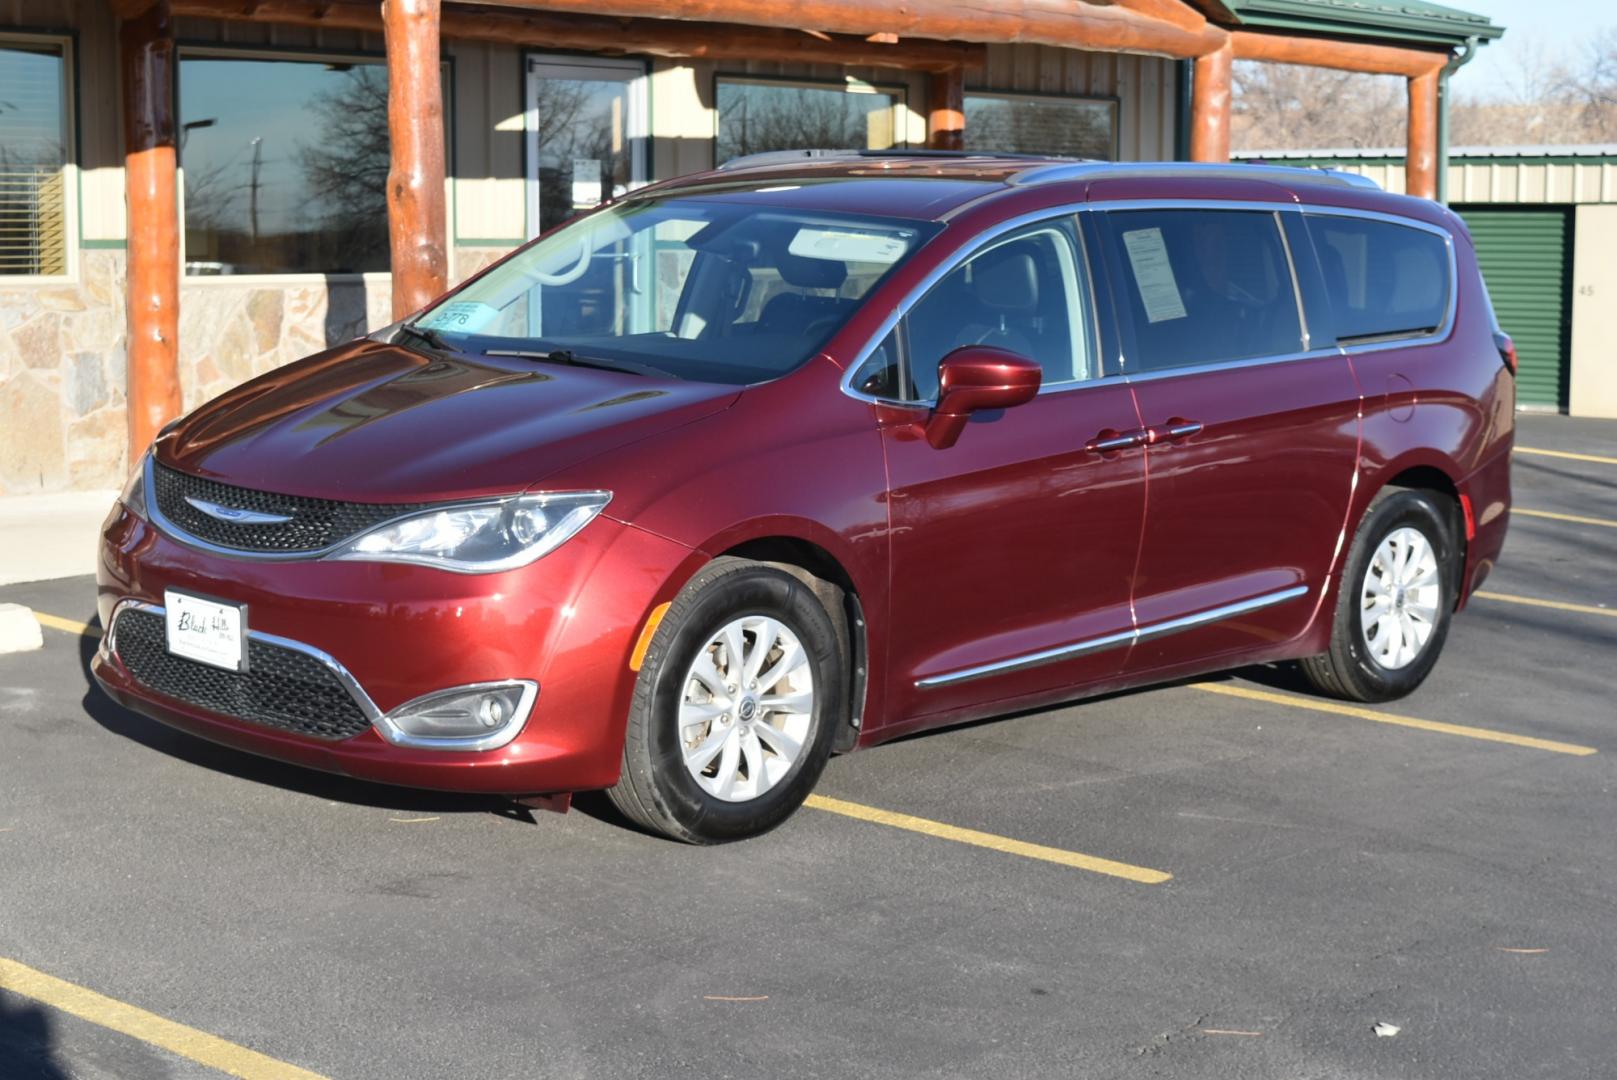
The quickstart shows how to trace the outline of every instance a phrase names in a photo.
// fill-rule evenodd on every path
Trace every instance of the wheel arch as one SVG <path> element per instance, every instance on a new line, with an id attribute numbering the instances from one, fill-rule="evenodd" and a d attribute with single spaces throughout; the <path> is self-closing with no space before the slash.
<path id="1" fill-rule="evenodd" d="M 836 626 L 848 671 L 848 718 L 833 747 L 839 753 L 853 748 L 859 736 L 868 703 L 869 639 L 864 604 L 856 581 L 840 560 L 822 545 L 793 534 L 767 534 L 734 542 L 713 555 L 741 558 L 775 567 L 799 579 L 815 594 Z"/>
<path id="2" fill-rule="evenodd" d="M 1466 579 L 1469 555 L 1470 525 L 1464 489 L 1456 478 L 1460 472 L 1452 463 L 1438 454 L 1411 456 L 1391 463 L 1377 471 L 1375 483 L 1369 485 L 1355 523 L 1355 531 L 1372 504 L 1383 492 L 1397 490 L 1421 491 L 1438 497 L 1449 516 L 1451 534 L 1457 546 L 1454 589 L 1456 611 L 1464 606 L 1465 594 L 1460 584 Z"/>

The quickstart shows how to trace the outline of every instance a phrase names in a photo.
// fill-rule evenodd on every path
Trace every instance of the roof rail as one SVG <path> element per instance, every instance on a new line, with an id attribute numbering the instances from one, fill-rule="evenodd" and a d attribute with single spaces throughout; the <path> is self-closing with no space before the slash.
<path id="1" fill-rule="evenodd" d="M 801 163 L 816 160 L 848 160 L 864 158 L 878 158 L 959 159 L 980 158 L 1059 162 L 1061 159 L 1047 155 L 916 148 L 897 148 L 881 150 L 862 149 L 808 148 L 759 152 L 733 158 L 716 167 L 720 171 L 784 164 Z"/>
<path id="2" fill-rule="evenodd" d="M 1133 178 L 1138 177 L 1188 178 L 1265 179 L 1381 190 L 1376 182 L 1365 176 L 1333 169 L 1271 165 L 1260 162 L 1230 163 L 1162 162 L 1118 163 L 1094 161 L 1055 164 L 1027 169 L 1009 178 L 1008 183 L 1020 186 L 1099 177 Z"/>

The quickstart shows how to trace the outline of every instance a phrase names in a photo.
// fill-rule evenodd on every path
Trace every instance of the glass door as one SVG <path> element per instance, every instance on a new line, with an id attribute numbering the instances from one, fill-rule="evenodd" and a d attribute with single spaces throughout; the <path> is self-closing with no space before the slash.
<path id="1" fill-rule="evenodd" d="M 647 133 L 646 70 L 642 62 L 582 57 L 534 57 L 529 60 L 526 120 L 528 147 L 528 232 L 531 237 L 646 181 Z"/>

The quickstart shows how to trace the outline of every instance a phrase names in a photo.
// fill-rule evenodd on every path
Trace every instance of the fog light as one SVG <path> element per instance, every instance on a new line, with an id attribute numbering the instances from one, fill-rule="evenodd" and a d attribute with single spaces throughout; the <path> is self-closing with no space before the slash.
<path id="1" fill-rule="evenodd" d="M 389 712 L 377 722 L 378 731 L 394 745 L 447 750 L 484 750 L 496 748 L 510 742 L 521 729 L 537 695 L 538 685 L 525 679 L 505 682 L 474 684 L 435 692 L 415 699 Z"/>

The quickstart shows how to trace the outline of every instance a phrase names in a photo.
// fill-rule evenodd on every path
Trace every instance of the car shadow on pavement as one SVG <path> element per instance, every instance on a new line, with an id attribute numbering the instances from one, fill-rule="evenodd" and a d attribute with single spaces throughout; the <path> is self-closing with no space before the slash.
<path id="1" fill-rule="evenodd" d="M 24 999 L 0 995 L 0 1074 L 10 1080 L 69 1080 L 71 1074 L 55 1053 L 55 1020 L 47 1010 Z"/>
<path id="2" fill-rule="evenodd" d="M 493 813 L 522 820 L 534 820 L 526 811 L 497 796 L 432 791 L 379 784 L 275 761 L 230 748 L 174 729 L 119 705 L 102 691 L 91 673 L 91 666 L 100 638 L 84 634 L 80 639 L 80 660 L 86 688 L 81 704 L 86 714 L 108 732 L 180 760 L 237 778 L 327 800 L 392 810 L 438 813 Z"/>

